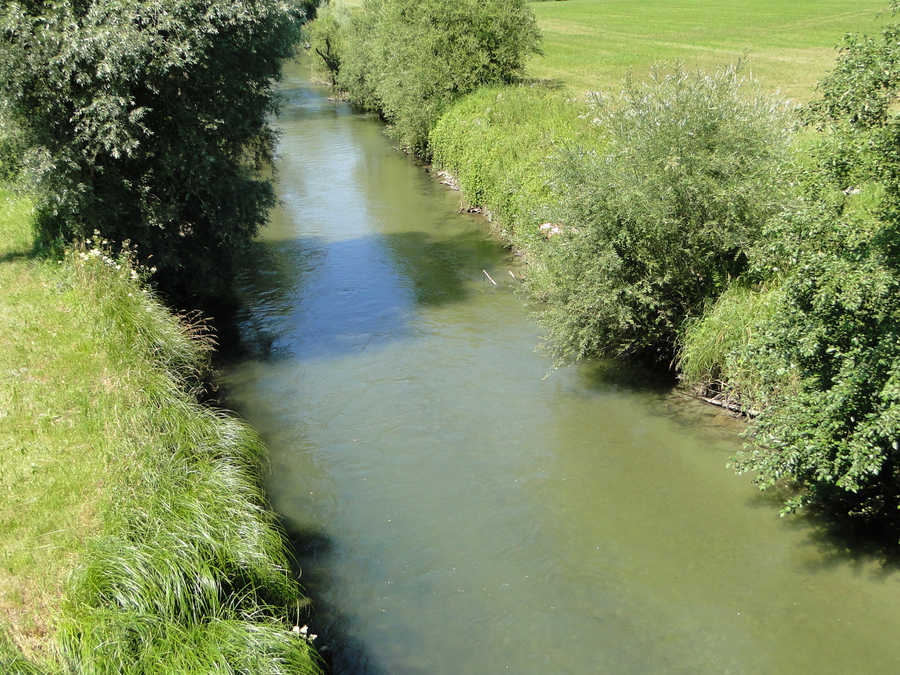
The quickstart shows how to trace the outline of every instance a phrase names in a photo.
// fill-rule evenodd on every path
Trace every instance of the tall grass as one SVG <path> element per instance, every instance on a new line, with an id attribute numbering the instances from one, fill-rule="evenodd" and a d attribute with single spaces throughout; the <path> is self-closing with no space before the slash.
<path id="1" fill-rule="evenodd" d="M 98 516 L 84 533 L 90 540 L 85 546 L 63 541 L 57 553 L 76 563 L 59 604 L 45 620 L 56 642 L 36 655 L 47 670 L 77 673 L 207 673 L 211 672 L 318 673 L 315 652 L 305 638 L 290 631 L 306 605 L 291 574 L 283 537 L 267 504 L 259 481 L 266 464 L 265 448 L 251 428 L 223 412 L 201 405 L 197 400 L 212 343 L 202 326 L 174 316 L 156 300 L 126 256 L 111 258 L 100 241 L 69 251 L 61 262 L 21 259 L 0 263 L 0 283 L 5 291 L 18 282 L 19 312 L 29 304 L 67 298 L 52 330 L 41 324 L 39 306 L 23 326 L 25 337 L 0 346 L 0 364 L 11 350 L 18 354 L 23 368 L 38 369 L 36 345 L 54 345 L 65 352 L 70 341 L 96 356 L 73 373 L 54 362 L 12 395 L 49 417 L 71 416 L 70 434 L 84 439 L 79 457 L 53 456 L 67 449 L 64 440 L 46 432 L 37 416 L 17 416 L 19 437 L 0 445 L 6 470 L 30 459 L 27 446 L 21 460 L 14 449 L 20 442 L 42 443 L 48 462 L 70 461 L 75 479 L 81 463 L 94 467 L 94 489 L 86 494 Z M 92 411 L 73 418 L 48 383 L 93 391 Z M 64 519 L 72 517 L 44 495 L 52 486 L 29 482 L 22 486 L 43 509 L 35 517 Z M 0 662 L 5 669 L 30 667 L 10 644 L 0 644 Z M 44 570 L 35 565 L 15 569 L 21 584 L 40 587 Z"/>
<path id="2" fill-rule="evenodd" d="M 507 241 L 521 247 L 539 233 L 538 225 L 549 217 L 561 197 L 552 172 L 553 157 L 559 148 L 577 144 L 596 148 L 602 144 L 584 113 L 584 107 L 562 93 L 543 86 L 526 85 L 483 88 L 457 102 L 439 119 L 430 136 L 434 164 L 452 173 L 469 201 L 489 210 Z"/>
<path id="3" fill-rule="evenodd" d="M 682 332 L 678 357 L 676 364 L 683 382 L 706 395 L 721 395 L 734 402 L 738 402 L 746 409 L 760 410 L 774 389 L 790 386 L 789 378 L 785 377 L 778 383 L 772 382 L 758 361 L 761 356 L 758 350 L 751 356 L 749 346 L 778 310 L 782 290 L 776 283 L 761 289 L 754 289 L 742 283 L 732 283 L 707 311 L 687 323 Z"/>
<path id="4" fill-rule="evenodd" d="M 198 404 L 192 394 L 210 346 L 209 339 L 198 339 L 197 330 L 171 316 L 148 292 L 133 281 L 129 262 L 78 251 L 72 256 L 73 282 L 92 289 L 105 327 L 116 339 L 111 341 L 113 357 L 131 371 L 139 401 L 116 420 L 134 458 L 124 473 L 126 487 L 109 509 L 104 535 L 91 547 L 68 595 L 59 636 L 63 664 L 73 670 L 93 672 L 208 672 L 216 670 L 275 673 L 317 671 L 307 642 L 287 630 L 300 593 L 290 574 L 283 541 L 258 482 L 265 465 L 265 450 L 255 433 L 239 421 Z M 136 357 L 151 367 L 133 369 Z"/>

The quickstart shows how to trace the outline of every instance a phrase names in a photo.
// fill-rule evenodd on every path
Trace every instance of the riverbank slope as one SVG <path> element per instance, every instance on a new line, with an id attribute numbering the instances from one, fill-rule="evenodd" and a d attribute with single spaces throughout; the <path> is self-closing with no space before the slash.
<path id="1" fill-rule="evenodd" d="M 260 672 L 318 672 L 313 648 L 290 627 L 303 622 L 304 602 L 290 573 L 286 548 L 260 486 L 266 451 L 256 434 L 239 420 L 197 403 L 201 376 L 213 343 L 201 325 L 175 316 L 152 296 L 127 258 L 110 258 L 100 241 L 70 250 L 61 262 L 33 257 L 30 200 L 5 190 L 0 193 L 0 484 L 4 497 L 0 505 L 0 671 L 69 671 L 85 672 L 210 672 L 221 668 Z"/>

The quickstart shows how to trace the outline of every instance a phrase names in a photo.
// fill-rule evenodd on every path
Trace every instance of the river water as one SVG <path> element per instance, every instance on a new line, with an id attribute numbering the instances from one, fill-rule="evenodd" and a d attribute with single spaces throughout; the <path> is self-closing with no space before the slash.
<path id="1" fill-rule="evenodd" d="M 302 66 L 293 66 L 286 79 L 278 183 L 282 204 L 251 254 L 240 280 L 243 305 L 236 320 L 242 347 L 221 375 L 229 404 L 261 431 L 270 448 L 273 469 L 266 485 L 274 507 L 283 517 L 315 605 L 312 628 L 337 673 L 897 673 L 900 666 L 900 577 L 877 556 L 847 543 L 813 520 L 778 518 L 778 505 L 725 466 L 740 446 L 741 423 L 672 392 L 669 386 L 615 364 L 591 364 L 554 370 L 539 349 L 540 333 L 511 276 L 518 262 L 490 238 L 484 220 L 458 212 L 461 199 L 393 148 L 376 119 L 327 100 L 327 91 L 307 84 Z"/>

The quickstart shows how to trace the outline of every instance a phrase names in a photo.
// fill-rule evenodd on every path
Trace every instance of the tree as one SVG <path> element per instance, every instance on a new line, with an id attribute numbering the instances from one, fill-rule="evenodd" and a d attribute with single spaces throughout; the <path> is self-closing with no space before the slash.
<path id="1" fill-rule="evenodd" d="M 549 345 L 560 360 L 628 355 L 670 365 L 677 337 L 686 320 L 699 314 L 746 265 L 745 249 L 754 241 L 767 218 L 780 208 L 790 133 L 783 105 L 750 89 L 734 67 L 709 75 L 655 70 L 647 83 L 628 82 L 619 98 L 597 98 L 586 115 L 593 118 L 601 151 L 574 146 L 562 149 L 557 164 L 558 193 L 563 196 L 559 222 L 563 223 L 562 233 L 544 246 L 541 258 L 547 279 L 540 281 L 545 302 L 541 314 L 549 333 Z"/>
<path id="2" fill-rule="evenodd" d="M 427 140 L 429 132 L 449 103 L 483 85 L 508 83 L 523 73 L 526 55 L 538 51 L 539 34 L 533 13 L 523 0 L 366 0 L 361 11 L 349 22 L 337 83 L 347 91 L 353 102 L 378 111 L 391 127 L 393 134 L 403 147 L 421 156 L 428 156 Z"/>
<path id="3" fill-rule="evenodd" d="M 271 156 L 275 136 L 267 121 L 276 109 L 275 83 L 283 60 L 291 55 L 299 39 L 303 10 L 283 0 L 15 0 L 3 3 L 0 67 L 6 100 L 33 148 L 29 159 L 39 186 L 38 221 L 40 238 L 45 245 L 88 236 L 96 229 L 112 242 L 132 241 L 142 259 L 158 268 L 157 282 L 164 292 L 197 299 L 210 298 L 223 288 L 233 254 L 246 244 L 262 224 L 274 199 L 271 184 L 258 173 Z"/>

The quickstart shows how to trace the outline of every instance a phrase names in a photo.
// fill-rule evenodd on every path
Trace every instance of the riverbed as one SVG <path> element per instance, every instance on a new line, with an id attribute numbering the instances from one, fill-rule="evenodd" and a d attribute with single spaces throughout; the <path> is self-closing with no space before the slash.
<path id="1" fill-rule="evenodd" d="M 460 212 L 462 199 L 393 147 L 376 118 L 329 100 L 327 90 L 308 83 L 304 65 L 294 64 L 287 73 L 277 169 L 280 206 L 247 259 L 239 281 L 242 305 L 236 320 L 241 343 L 220 378 L 230 406 L 262 432 L 273 466 L 266 487 L 295 547 L 303 573 L 301 581 L 316 601 L 311 626 L 336 673 L 896 673 L 900 663 L 900 576 L 875 555 L 830 533 L 825 524 L 803 518 L 779 518 L 777 498 L 759 494 L 748 476 L 736 476 L 726 464 L 741 447 L 742 422 L 678 394 L 669 382 L 617 363 L 592 363 L 557 369 L 540 349 L 541 333 L 519 288 L 520 262 L 492 239 L 484 219 Z"/>

